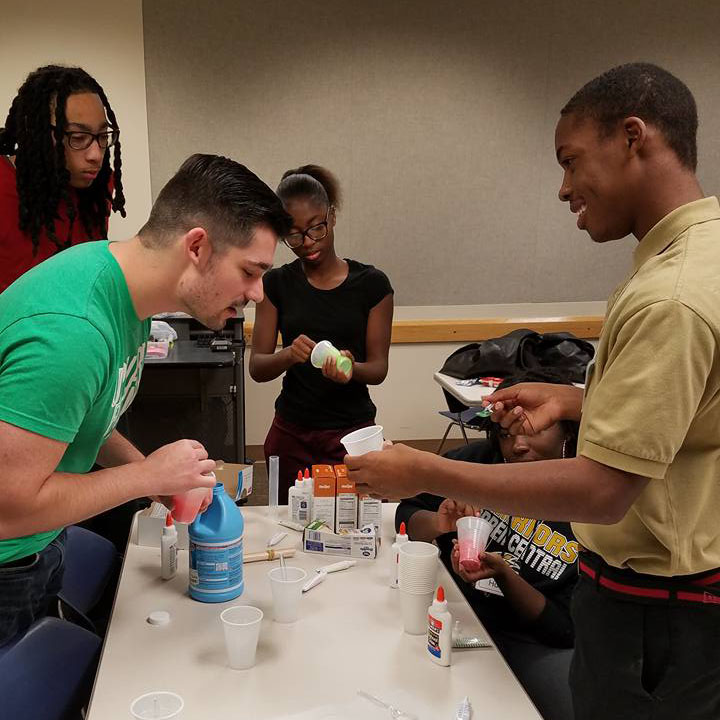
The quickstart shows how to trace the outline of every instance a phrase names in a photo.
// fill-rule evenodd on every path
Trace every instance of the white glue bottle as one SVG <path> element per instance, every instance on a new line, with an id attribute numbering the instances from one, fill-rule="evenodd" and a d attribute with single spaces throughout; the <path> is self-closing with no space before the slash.
<path id="1" fill-rule="evenodd" d="M 431 660 L 442 666 L 447 666 L 451 665 L 452 645 L 452 616 L 449 612 L 443 586 L 438 586 L 436 596 L 428 610 L 427 649 Z"/>
<path id="2" fill-rule="evenodd" d="M 166 516 L 165 525 L 162 530 L 161 545 L 161 575 L 162 579 L 168 580 L 172 578 L 176 575 L 177 567 L 177 544 L 178 536 L 176 528 L 173 522 L 172 514 L 169 510 Z"/>
<path id="3" fill-rule="evenodd" d="M 391 564 L 389 574 L 389 583 L 391 587 L 397 589 L 398 585 L 399 555 L 399 549 L 401 545 L 409 541 L 409 537 L 406 533 L 406 527 L 405 522 L 401 522 L 399 530 L 396 534 L 395 541 L 391 547 Z"/>
<path id="4" fill-rule="evenodd" d="M 314 519 L 313 515 L 314 503 L 314 481 L 309 472 L 309 468 L 305 468 L 302 484 L 301 485 L 306 493 L 307 507 L 307 517 L 306 524 L 310 522 Z"/>
<path id="5" fill-rule="evenodd" d="M 302 472 L 298 470 L 298 475 L 294 485 L 289 488 L 288 497 L 288 508 L 290 520 L 305 526 L 312 520 L 311 513 L 312 497 L 311 490 L 305 483 L 302 476 Z"/>

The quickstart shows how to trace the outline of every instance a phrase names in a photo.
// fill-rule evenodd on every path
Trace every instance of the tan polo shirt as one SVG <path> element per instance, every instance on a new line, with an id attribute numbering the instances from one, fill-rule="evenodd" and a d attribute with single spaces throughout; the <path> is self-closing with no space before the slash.
<path id="1" fill-rule="evenodd" d="M 720 566 L 720 205 L 717 198 L 709 197 L 680 207 L 665 217 L 648 232 L 635 249 L 633 272 L 610 299 L 594 365 L 587 382 L 578 447 L 579 454 L 606 465 L 650 478 L 649 484 L 620 522 L 611 526 L 575 523 L 572 528 L 580 543 L 617 567 L 629 567 L 638 572 L 667 576 L 692 574 Z"/>

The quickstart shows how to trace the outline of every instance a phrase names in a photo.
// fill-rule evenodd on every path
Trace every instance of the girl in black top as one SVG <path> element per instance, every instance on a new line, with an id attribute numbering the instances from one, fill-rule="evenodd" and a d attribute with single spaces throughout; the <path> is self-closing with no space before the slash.
<path id="1" fill-rule="evenodd" d="M 386 275 L 372 266 L 336 255 L 334 232 L 341 197 L 337 181 L 329 171 L 316 165 L 307 165 L 285 173 L 276 193 L 293 219 L 293 227 L 284 241 L 299 258 L 293 262 L 268 272 L 264 278 L 265 299 L 257 305 L 249 369 L 251 377 L 258 382 L 267 382 L 285 373 L 281 392 L 276 402 L 276 415 L 264 443 L 265 456 L 277 455 L 280 459 L 280 503 L 287 502 L 287 491 L 298 471 L 315 463 L 335 464 L 341 462 L 345 452 L 339 441 L 348 432 L 374 423 L 376 409 L 370 398 L 367 385 L 380 383 L 386 378 L 393 311 L 393 290 Z M 331 358 L 320 369 L 313 368 L 309 360 L 313 347 L 321 340 L 328 340 L 353 362 L 348 375 L 340 372 Z M 283 349 L 276 352 L 278 331 L 282 336 Z"/>
<path id="2" fill-rule="evenodd" d="M 570 614 L 570 597 L 578 576 L 577 565 L 578 545 L 569 523 L 508 516 L 488 509 L 481 509 L 429 494 L 423 494 L 401 502 L 396 513 L 396 526 L 405 521 L 411 540 L 437 541 L 444 562 L 460 581 L 459 586 L 515 674 L 546 720 L 569 720 L 572 716 L 571 700 L 567 676 L 574 638 L 573 624 Z M 523 462 L 574 456 L 576 447 L 578 423 L 562 422 L 532 437 L 507 435 L 498 424 L 489 424 L 488 439 L 449 452 L 447 456 L 457 460 L 484 463 Z M 455 525 L 458 518 L 468 514 L 477 514 L 489 521 L 493 527 L 486 551 L 480 555 L 482 568 L 474 573 L 467 573 L 459 564 Z M 500 388 L 531 381 L 571 384 L 556 374 L 533 372 L 505 379 Z M 477 580 L 484 581 L 484 590 L 474 587 Z"/>

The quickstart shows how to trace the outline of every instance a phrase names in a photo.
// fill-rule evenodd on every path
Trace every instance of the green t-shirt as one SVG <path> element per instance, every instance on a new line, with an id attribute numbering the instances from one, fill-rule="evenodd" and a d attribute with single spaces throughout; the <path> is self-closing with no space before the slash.
<path id="1" fill-rule="evenodd" d="M 0 420 L 23 429 L 69 444 L 56 470 L 71 473 L 86 473 L 93 467 L 99 450 L 136 394 L 142 371 L 151 319 L 141 321 L 136 315 L 124 275 L 109 249 L 107 240 L 72 247 L 43 262 L 21 277 L 0 295 Z M 61 532 L 61 528 L 0 542 L 0 563 L 25 557 L 44 548 Z"/>

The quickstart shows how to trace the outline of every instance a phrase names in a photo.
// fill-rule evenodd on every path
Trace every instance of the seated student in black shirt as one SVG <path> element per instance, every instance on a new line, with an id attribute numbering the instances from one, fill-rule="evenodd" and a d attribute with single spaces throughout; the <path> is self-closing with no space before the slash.
<path id="1" fill-rule="evenodd" d="M 279 503 L 286 503 L 288 490 L 298 472 L 311 465 L 341 463 L 345 453 L 339 439 L 350 431 L 374 424 L 376 410 L 366 386 L 380 383 L 386 378 L 393 311 L 393 290 L 386 274 L 370 265 L 336 255 L 334 231 L 340 202 L 340 192 L 337 180 L 327 169 L 314 165 L 306 165 L 284 173 L 277 193 L 293 220 L 293 227 L 284 241 L 299 258 L 264 275 L 265 299 L 257 305 L 249 369 L 251 377 L 258 382 L 267 382 L 285 373 L 281 392 L 275 403 L 276 415 L 263 445 L 266 459 L 275 454 L 280 458 Z M 308 361 L 313 348 L 320 340 L 328 340 L 353 362 L 348 374 L 342 373 L 331 359 L 319 370 Z M 283 349 L 276 351 L 278 331 L 282 336 Z"/>
<path id="2" fill-rule="evenodd" d="M 461 580 L 458 584 L 505 659 L 546 720 L 569 720 L 573 717 L 568 675 L 574 637 L 569 607 L 571 594 L 577 578 L 578 545 L 569 523 L 516 517 L 477 508 L 433 495 L 424 494 L 401 502 L 396 513 L 396 527 L 404 521 L 411 539 L 438 543 L 444 564 Z M 575 455 L 578 423 L 561 422 L 534 436 L 508 436 L 497 424 L 490 424 L 488 439 L 448 452 L 447 456 L 457 460 L 486 463 L 525 462 L 565 457 Z M 479 556 L 482 566 L 476 573 L 466 572 L 459 564 L 455 526 L 457 518 L 474 513 L 488 520 L 493 527 L 486 551 Z M 555 373 L 533 372 L 505 379 L 501 388 L 523 382 L 571 383 Z"/>

